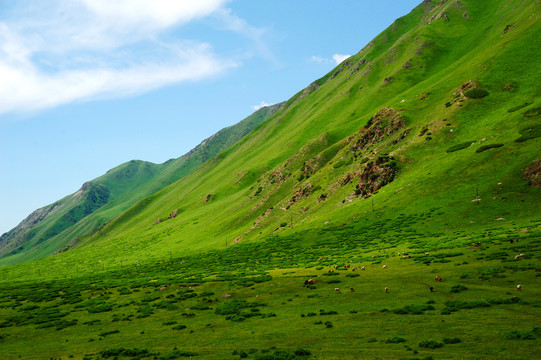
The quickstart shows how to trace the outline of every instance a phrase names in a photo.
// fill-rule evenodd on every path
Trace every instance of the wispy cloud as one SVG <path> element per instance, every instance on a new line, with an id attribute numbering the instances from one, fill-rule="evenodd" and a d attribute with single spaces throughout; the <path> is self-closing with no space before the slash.
<path id="1" fill-rule="evenodd" d="M 46 2 L 23 2 L 3 8 L 0 16 L 0 114 L 15 111 L 33 111 L 75 101 L 85 101 L 91 99 L 130 96 L 171 84 L 184 81 L 194 81 L 213 76 L 238 65 L 235 61 L 221 58 L 214 53 L 210 44 L 176 39 L 167 35 L 167 30 L 222 11 L 226 0 L 80 0 L 76 1 L 60 0 L 51 0 Z M 249 25 L 237 18 L 243 27 L 249 30 Z"/>
<path id="2" fill-rule="evenodd" d="M 313 56 L 308 60 L 311 62 L 326 64 L 332 64 L 337 65 L 339 64 L 351 56 L 352 55 L 335 54 L 331 56 L 333 57 L 331 58 L 327 58 L 319 56 Z"/>
<path id="3" fill-rule="evenodd" d="M 263 101 L 260 101 L 262 102 L 258 105 L 253 105 L 252 108 L 255 112 L 256 111 L 264 107 L 270 106 L 271 105 Z"/>

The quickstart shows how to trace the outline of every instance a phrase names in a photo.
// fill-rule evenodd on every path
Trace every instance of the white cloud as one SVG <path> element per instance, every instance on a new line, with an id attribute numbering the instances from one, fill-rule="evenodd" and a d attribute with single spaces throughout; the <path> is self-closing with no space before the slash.
<path id="1" fill-rule="evenodd" d="M 352 55 L 335 54 L 332 57 L 332 58 L 336 63 L 337 65 L 341 63 L 345 60 L 351 56 Z"/>
<path id="2" fill-rule="evenodd" d="M 237 66 L 237 62 L 217 57 L 209 44 L 185 41 L 162 35 L 165 30 L 220 11 L 227 0 L 77 0 L 51 0 L 31 4 L 24 2 L 6 7 L 0 15 L 0 114 L 15 111 L 33 111 L 75 101 L 83 101 L 99 98 L 110 98 L 135 95 L 170 84 L 185 81 L 194 81 L 219 74 L 229 68 Z"/>
<path id="3" fill-rule="evenodd" d="M 308 61 L 323 64 L 332 64 L 337 65 L 339 64 L 351 56 L 351 55 L 334 54 L 331 58 L 326 58 L 318 56 L 312 56 Z"/>
<path id="4" fill-rule="evenodd" d="M 258 105 L 253 105 L 252 108 L 255 112 L 256 111 L 264 107 L 270 106 L 271 105 L 263 101 L 260 101 L 262 102 Z"/>

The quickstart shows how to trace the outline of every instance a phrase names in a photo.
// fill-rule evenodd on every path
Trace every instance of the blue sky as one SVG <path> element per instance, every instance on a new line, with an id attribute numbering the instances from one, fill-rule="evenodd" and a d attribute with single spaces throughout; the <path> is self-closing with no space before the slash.
<path id="1" fill-rule="evenodd" d="M 22 0 L 13 2 L 0 1 L 0 234 L 9 231 L 33 211 L 78 190 L 83 183 L 126 161 L 137 159 L 159 163 L 183 155 L 203 140 L 223 128 L 234 124 L 251 114 L 257 107 L 286 100 L 318 78 L 324 75 L 346 57 L 356 53 L 397 18 L 410 12 L 422 0 L 196 0 Z"/>

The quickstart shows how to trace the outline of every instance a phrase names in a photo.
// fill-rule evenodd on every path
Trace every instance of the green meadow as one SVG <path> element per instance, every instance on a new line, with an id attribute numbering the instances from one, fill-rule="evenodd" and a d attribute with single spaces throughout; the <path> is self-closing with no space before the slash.
<path id="1" fill-rule="evenodd" d="M 70 246 L 54 255 L 19 264 L 28 248 L 3 258 L 0 270 L 0 357 L 8 359 L 262 359 L 532 359 L 541 353 L 541 168 L 540 5 L 539 1 L 426 1 L 398 20 L 355 55 L 281 105 L 277 111 L 241 139 L 177 181 L 163 185 L 150 195 L 136 192 L 127 208 L 77 237 L 66 236 L 61 242 Z"/>

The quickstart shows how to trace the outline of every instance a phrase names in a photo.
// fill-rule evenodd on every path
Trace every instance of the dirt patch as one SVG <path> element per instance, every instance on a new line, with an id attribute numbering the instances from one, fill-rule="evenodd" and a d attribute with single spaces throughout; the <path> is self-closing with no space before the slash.
<path id="1" fill-rule="evenodd" d="M 535 160 L 525 169 L 523 173 L 523 177 L 529 180 L 529 182 L 530 186 L 537 187 L 541 187 L 541 160 Z"/>

